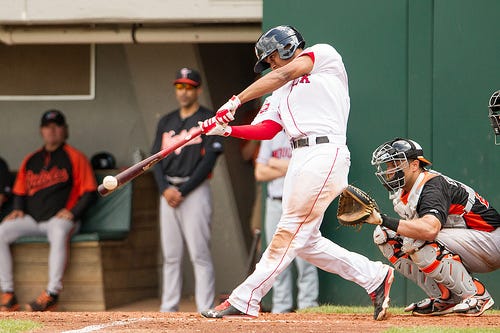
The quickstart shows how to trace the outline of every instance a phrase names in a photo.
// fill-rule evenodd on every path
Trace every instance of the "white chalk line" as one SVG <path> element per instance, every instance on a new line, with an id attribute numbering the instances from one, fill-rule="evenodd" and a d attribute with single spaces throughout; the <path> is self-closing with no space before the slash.
<path id="1" fill-rule="evenodd" d="M 149 318 L 144 317 L 140 318 L 134 318 L 123 320 L 113 322 L 105 324 L 93 325 L 88 326 L 80 329 L 65 331 L 61 333 L 84 333 L 98 331 L 105 328 L 117 326 L 121 326 L 133 323 L 145 321 L 149 321 L 153 320 L 153 318 Z"/>
<path id="2" fill-rule="evenodd" d="M 85 333 L 98 331 L 110 327 L 121 326 L 138 322 L 151 321 L 156 320 L 165 322 L 180 321 L 184 322 L 189 321 L 200 321 L 199 319 L 189 318 L 153 318 L 144 317 L 140 318 L 134 318 L 123 320 L 113 322 L 105 324 L 91 325 L 80 329 L 64 331 L 60 333 Z M 299 323 L 303 324 L 306 323 L 321 323 L 321 320 L 296 320 L 282 319 L 284 320 L 276 319 L 272 320 L 266 319 L 241 319 L 246 322 L 251 323 Z M 238 320 L 236 317 L 231 319 L 206 319 L 206 323 L 212 323 L 219 322 L 227 320 Z"/>

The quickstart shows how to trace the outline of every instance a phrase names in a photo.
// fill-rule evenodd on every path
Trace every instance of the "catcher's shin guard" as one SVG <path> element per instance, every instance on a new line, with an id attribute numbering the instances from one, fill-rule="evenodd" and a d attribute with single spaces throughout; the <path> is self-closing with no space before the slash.
<path id="1" fill-rule="evenodd" d="M 454 294 L 462 298 L 466 298 L 475 294 L 477 290 L 472 278 L 465 268 L 458 256 L 451 253 L 442 246 L 436 242 L 424 245 L 421 249 L 410 255 L 413 262 L 429 277 L 439 284 L 443 285 Z"/>
<path id="2" fill-rule="evenodd" d="M 431 298 L 439 298 L 444 296 L 438 284 L 432 279 L 427 277 L 409 257 L 407 253 L 401 252 L 402 242 L 401 238 L 397 236 L 395 232 L 384 227 L 376 226 L 374 233 L 374 241 L 378 246 L 384 256 L 393 264 L 395 269 L 404 276 L 415 283 Z"/>

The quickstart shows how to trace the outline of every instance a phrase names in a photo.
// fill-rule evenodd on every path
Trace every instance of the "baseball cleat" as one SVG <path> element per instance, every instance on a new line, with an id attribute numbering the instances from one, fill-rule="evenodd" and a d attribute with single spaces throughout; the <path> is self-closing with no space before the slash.
<path id="1" fill-rule="evenodd" d="M 226 300 L 219 305 L 212 309 L 209 309 L 201 312 L 201 315 L 207 318 L 225 318 L 230 317 L 234 318 L 237 317 L 251 319 L 256 318 L 253 316 L 251 316 L 237 309 L 233 306 Z"/>
<path id="2" fill-rule="evenodd" d="M 478 295 L 472 296 L 464 300 L 460 303 L 454 306 L 453 311 L 458 314 L 466 316 L 471 316 L 475 317 L 480 316 L 487 310 L 491 308 L 494 304 L 494 300 L 491 297 L 487 291 L 482 295 Z"/>
<path id="3" fill-rule="evenodd" d="M 20 309 L 20 305 L 18 304 L 17 299 L 14 293 L 12 292 L 6 292 L 1 295 L 1 300 L 0 311 L 17 311 Z"/>
<path id="4" fill-rule="evenodd" d="M 389 295 L 392 283 L 394 279 L 394 269 L 390 266 L 388 272 L 384 280 L 381 284 L 375 291 L 370 294 L 370 296 L 374 305 L 374 319 L 378 321 L 386 319 L 387 315 L 387 309 L 389 308 L 390 300 Z"/>
<path id="5" fill-rule="evenodd" d="M 438 298 L 426 298 L 416 303 L 412 303 L 405 308 L 406 312 L 412 311 L 412 315 L 417 316 L 438 316 L 453 313 L 453 309 L 456 304 L 457 303 L 450 300 L 445 300 Z"/>
<path id="6" fill-rule="evenodd" d="M 57 305 L 58 299 L 58 295 L 52 295 L 45 291 L 43 291 L 37 299 L 26 305 L 26 311 L 54 311 Z"/>

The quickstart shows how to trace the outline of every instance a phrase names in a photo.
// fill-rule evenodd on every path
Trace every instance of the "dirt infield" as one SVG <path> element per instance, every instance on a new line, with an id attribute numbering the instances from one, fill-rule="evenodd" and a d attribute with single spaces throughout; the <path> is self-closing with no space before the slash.
<path id="1" fill-rule="evenodd" d="M 96 332 L 131 332 L 135 333 L 164 332 L 205 332 L 209 333 L 232 332 L 245 333 L 256 332 L 275 333 L 308 332 L 361 332 L 365 333 L 380 332 L 392 327 L 414 327 L 421 326 L 469 328 L 496 328 L 500 328 L 500 315 L 492 315 L 486 314 L 478 318 L 453 315 L 438 317 L 416 317 L 409 315 L 392 315 L 387 320 L 379 322 L 374 321 L 370 315 L 352 314 L 274 314 L 264 313 L 255 319 L 209 319 L 203 318 L 197 313 L 190 312 L 178 313 L 138 312 L 56 312 L 38 313 L 18 312 L 16 313 L 0 313 L 0 319 L 30 320 L 43 324 L 42 328 L 30 331 L 34 333 L 49 332 L 69 332 L 73 333 Z"/>

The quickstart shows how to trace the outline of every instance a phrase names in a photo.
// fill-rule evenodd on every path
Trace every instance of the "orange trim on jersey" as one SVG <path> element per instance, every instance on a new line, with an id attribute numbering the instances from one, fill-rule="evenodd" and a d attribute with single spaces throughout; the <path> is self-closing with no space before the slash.
<path id="1" fill-rule="evenodd" d="M 468 212 L 462 217 L 465 219 L 467 227 L 472 229 L 481 231 L 490 232 L 494 231 L 496 228 L 486 222 L 481 216 L 477 214 L 472 212 Z"/>
<path id="2" fill-rule="evenodd" d="M 433 178 L 438 175 L 428 172 L 429 171 L 424 171 L 424 177 L 417 189 L 421 187 L 429 180 Z M 403 191 L 400 198 L 402 202 L 406 205 L 408 203 L 408 199 L 410 192 L 407 192 Z"/>
<path id="3" fill-rule="evenodd" d="M 401 199 L 402 202 L 406 205 L 408 203 L 408 199 L 410 192 L 404 192 L 403 190 L 403 192 L 400 199 Z"/>
<path id="4" fill-rule="evenodd" d="M 14 185 L 12 191 L 15 195 L 21 196 L 25 196 L 28 194 L 28 190 L 26 184 L 26 165 L 29 160 L 37 153 L 41 151 L 41 149 L 39 149 L 34 152 L 30 154 L 27 155 L 22 162 L 16 177 Z"/>
<path id="5" fill-rule="evenodd" d="M 70 193 L 65 208 L 71 210 L 75 206 L 81 196 L 86 193 L 95 191 L 97 188 L 95 177 L 91 166 L 85 155 L 73 147 L 67 144 L 65 144 L 63 148 L 68 155 L 72 165 L 73 170 L 72 171 L 73 186 Z"/>
<path id="6" fill-rule="evenodd" d="M 461 215 L 464 213 L 465 207 L 465 206 L 458 204 L 451 204 L 449 208 L 448 214 L 451 215 Z"/>

